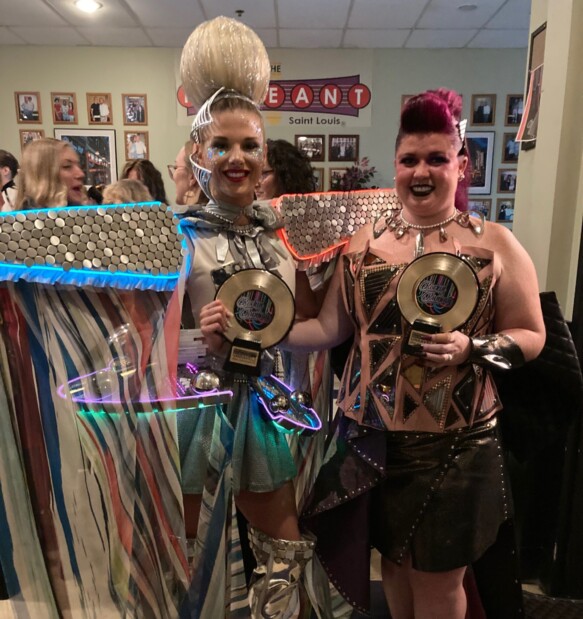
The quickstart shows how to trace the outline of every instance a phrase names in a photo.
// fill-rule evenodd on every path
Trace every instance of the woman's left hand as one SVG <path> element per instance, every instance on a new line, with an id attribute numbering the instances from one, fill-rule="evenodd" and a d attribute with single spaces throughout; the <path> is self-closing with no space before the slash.
<path id="1" fill-rule="evenodd" d="M 445 366 L 454 366 L 464 363 L 469 357 L 471 350 L 471 341 L 469 337 L 459 331 L 454 331 L 447 333 L 426 334 L 427 340 L 422 344 L 423 352 L 423 358 L 426 362 L 426 365 L 438 367 Z"/>

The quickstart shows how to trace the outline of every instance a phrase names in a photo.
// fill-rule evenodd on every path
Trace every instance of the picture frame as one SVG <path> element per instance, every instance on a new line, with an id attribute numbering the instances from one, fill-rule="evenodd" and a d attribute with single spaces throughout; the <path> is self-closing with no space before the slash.
<path id="1" fill-rule="evenodd" d="M 124 118 L 124 125 L 148 125 L 147 94 L 122 94 L 122 107 Z"/>
<path id="2" fill-rule="evenodd" d="M 516 141 L 517 132 L 503 133 L 502 148 L 502 155 L 501 159 L 502 163 L 517 163 L 519 155 L 520 149 L 520 143 Z"/>
<path id="3" fill-rule="evenodd" d="M 126 160 L 148 159 L 149 151 L 149 136 L 147 131 L 141 131 L 137 132 L 133 131 L 124 131 L 124 140 Z"/>
<path id="4" fill-rule="evenodd" d="M 312 161 L 325 161 L 325 135 L 295 135 L 295 146 Z"/>
<path id="5" fill-rule="evenodd" d="M 314 177 L 316 181 L 316 185 L 314 191 L 317 192 L 324 192 L 324 187 L 325 167 L 312 167 Z"/>
<path id="6" fill-rule="evenodd" d="M 482 198 L 476 197 L 469 199 L 468 204 L 468 210 L 475 213 L 479 213 L 483 215 L 486 220 L 491 220 L 491 216 L 492 198 Z"/>
<path id="7" fill-rule="evenodd" d="M 359 135 L 329 135 L 329 161 L 334 162 L 355 162 L 359 160 Z"/>
<path id="8" fill-rule="evenodd" d="M 346 174 L 349 168 L 329 168 L 329 191 L 342 191 L 342 180 Z"/>
<path id="9" fill-rule="evenodd" d="M 498 174 L 498 193 L 514 193 L 516 189 L 517 169 L 499 169 Z"/>
<path id="10" fill-rule="evenodd" d="M 491 126 L 495 124 L 496 101 L 497 95 L 495 94 L 476 94 L 471 97 L 471 125 Z"/>
<path id="11" fill-rule="evenodd" d="M 492 169 L 494 145 L 495 131 L 485 131 L 483 132 L 466 132 L 466 140 L 470 162 L 469 174 L 471 175 L 470 179 L 469 194 L 491 194 L 491 189 Z"/>
<path id="12" fill-rule="evenodd" d="M 527 92 L 526 101 L 524 107 L 524 113 L 518 131 L 517 139 L 521 144 L 521 150 L 529 150 L 535 148 L 538 129 L 538 121 L 540 102 L 542 91 L 542 85 L 545 47 L 546 41 L 546 22 L 531 34 L 528 69 Z"/>
<path id="13" fill-rule="evenodd" d="M 514 198 L 498 198 L 496 205 L 496 222 L 501 223 L 512 223 L 514 218 L 514 206 L 515 202 Z"/>
<path id="14" fill-rule="evenodd" d="M 57 124 L 78 125 L 78 112 L 76 96 L 74 92 L 50 92 L 50 100 L 52 112 L 53 123 Z"/>
<path id="15" fill-rule="evenodd" d="M 85 185 L 111 184 L 117 180 L 116 136 L 114 129 L 69 129 L 54 128 L 54 134 L 55 138 L 67 141 L 78 154 L 81 168 L 85 171 Z"/>
<path id="16" fill-rule="evenodd" d="M 87 109 L 88 123 L 91 125 L 113 125 L 112 106 L 112 98 L 110 93 L 86 93 L 87 105 Z"/>
<path id="17" fill-rule="evenodd" d="M 17 122 L 24 124 L 42 124 L 42 112 L 40 94 L 38 91 L 20 91 L 14 93 L 15 99 Z"/>
<path id="18" fill-rule="evenodd" d="M 524 98 L 523 94 L 509 94 L 506 99 L 505 118 L 505 126 L 519 126 L 524 112 Z"/>
<path id="19" fill-rule="evenodd" d="M 21 152 L 27 144 L 33 141 L 44 138 L 45 134 L 44 130 L 23 130 L 19 130 L 20 138 Z"/>

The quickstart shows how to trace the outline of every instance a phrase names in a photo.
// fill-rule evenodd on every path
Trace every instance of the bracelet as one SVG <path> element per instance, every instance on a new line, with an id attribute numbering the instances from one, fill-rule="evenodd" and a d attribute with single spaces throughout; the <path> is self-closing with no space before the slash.
<path id="1" fill-rule="evenodd" d="M 505 370 L 518 368 L 525 364 L 525 359 L 521 349 L 512 337 L 503 333 L 491 334 L 470 338 L 471 347 L 468 362 L 480 365 L 488 365 L 496 368 Z"/>

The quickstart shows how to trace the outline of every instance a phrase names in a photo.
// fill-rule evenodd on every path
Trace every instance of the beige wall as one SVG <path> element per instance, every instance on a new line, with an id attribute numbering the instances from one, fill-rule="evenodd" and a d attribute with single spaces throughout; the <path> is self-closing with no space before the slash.
<path id="1" fill-rule="evenodd" d="M 0 147 L 18 154 L 20 150 L 18 129 L 40 127 L 36 125 L 17 125 L 13 91 L 40 91 L 43 111 L 43 128 L 47 136 L 52 136 L 54 128 L 50 114 L 49 97 L 51 91 L 74 91 L 77 95 L 80 118 L 79 128 L 88 128 L 85 92 L 111 92 L 113 99 L 114 127 L 116 131 L 118 164 L 124 165 L 123 131 L 133 128 L 122 126 L 121 93 L 144 93 L 148 94 L 149 124 L 143 129 L 149 131 L 150 157 L 159 169 L 174 161 L 175 154 L 188 136 L 188 127 L 177 125 L 175 106 L 175 62 L 179 52 L 171 49 L 146 49 L 70 47 L 24 47 L 8 46 L 0 48 Z M 456 88 L 465 96 L 465 107 L 469 109 L 471 95 L 478 93 L 497 93 L 496 126 L 483 128 L 496 131 L 493 183 L 495 189 L 498 168 L 501 159 L 502 135 L 505 130 L 503 117 L 506 94 L 523 92 L 526 50 L 377 50 L 372 53 L 373 106 L 371 127 L 354 128 L 340 127 L 332 131 L 339 133 L 360 133 L 360 155 L 367 155 L 380 172 L 375 181 L 381 186 L 391 185 L 394 174 L 392 160 L 401 95 L 441 86 Z M 350 50 L 334 51 L 335 64 L 330 62 L 331 50 L 276 50 L 271 55 L 284 65 L 301 55 L 313 66 L 321 65 L 320 75 L 343 75 Z M 296 133 L 326 133 L 326 129 L 283 126 L 268 129 L 270 137 L 293 140 Z M 174 197 L 173 187 L 164 170 L 164 174 L 168 195 Z M 323 167 L 340 167 L 341 164 L 323 163 Z"/>
<path id="2" fill-rule="evenodd" d="M 583 103 L 583 2 L 575 0 L 532 0 L 531 33 L 546 22 L 547 28 L 538 136 L 535 149 L 521 153 L 518 167 L 517 208 L 514 231 L 532 256 L 536 266 L 541 290 L 555 290 L 568 319 L 572 314 L 583 213 L 583 132 L 581 128 L 581 113 Z"/>

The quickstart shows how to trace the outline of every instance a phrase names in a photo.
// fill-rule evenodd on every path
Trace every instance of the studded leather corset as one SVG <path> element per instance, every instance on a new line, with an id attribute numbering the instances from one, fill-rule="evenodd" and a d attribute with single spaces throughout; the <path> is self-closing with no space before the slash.
<path id="1" fill-rule="evenodd" d="M 489 371 L 480 366 L 468 363 L 457 366 L 437 368 L 424 368 L 417 357 L 401 354 L 402 333 L 408 329 L 396 301 L 396 287 L 406 264 L 391 264 L 390 255 L 375 248 L 342 256 L 344 270 L 343 283 L 344 302 L 356 325 L 355 340 L 344 374 L 337 404 L 345 415 L 356 420 L 359 424 L 394 431 L 418 431 L 445 432 L 469 426 L 493 416 L 501 407 L 494 383 Z M 459 330 L 470 336 L 491 333 L 494 316 L 493 290 L 500 271 L 497 257 L 490 251 L 480 248 L 459 246 L 459 254 L 473 269 L 479 281 L 479 299 L 475 310 L 468 320 Z"/>

